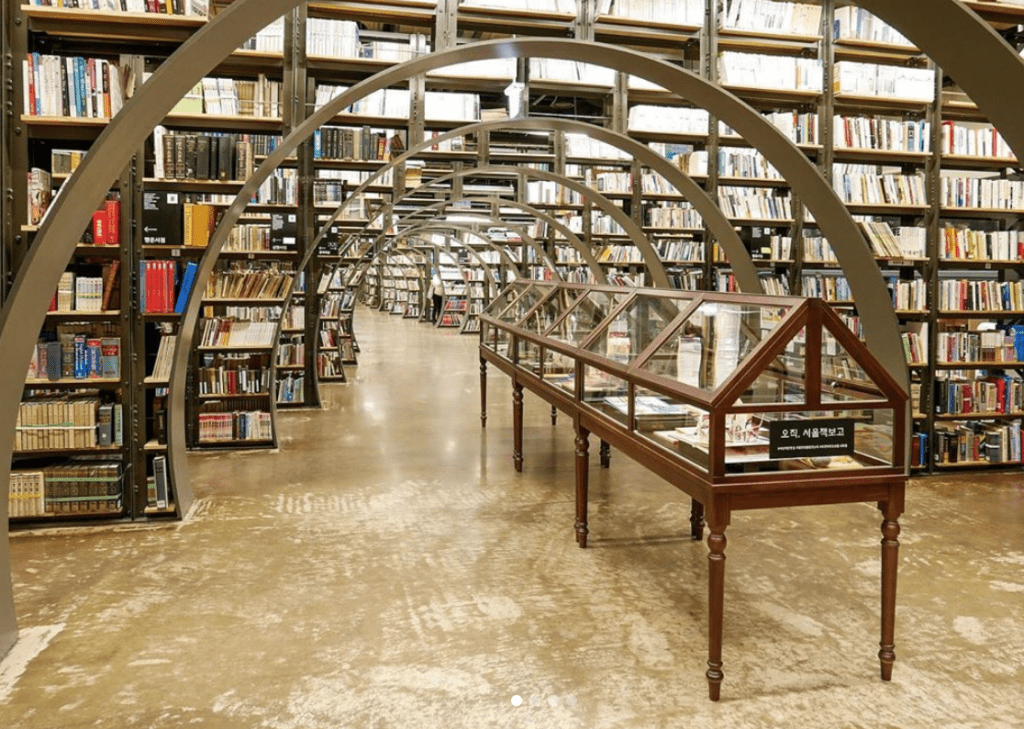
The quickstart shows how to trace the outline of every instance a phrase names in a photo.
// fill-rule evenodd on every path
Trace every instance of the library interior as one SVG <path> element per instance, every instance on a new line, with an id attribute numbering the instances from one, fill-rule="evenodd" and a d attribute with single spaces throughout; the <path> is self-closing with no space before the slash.
<path id="1" fill-rule="evenodd" d="M 586 727 L 644 729 L 670 726 L 1013 729 L 1024 715 L 1024 122 L 1024 0 L 13 0 L 2 4 L 0 266 L 0 457 L 10 487 L 0 506 L 0 725 L 23 729 L 185 727 Z"/>

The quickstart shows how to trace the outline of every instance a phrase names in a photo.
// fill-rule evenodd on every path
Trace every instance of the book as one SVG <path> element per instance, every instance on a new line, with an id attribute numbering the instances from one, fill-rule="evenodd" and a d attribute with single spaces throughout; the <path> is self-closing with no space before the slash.
<path id="1" fill-rule="evenodd" d="M 194 262 L 189 262 L 186 266 L 184 273 L 182 277 L 182 281 L 177 300 L 174 307 L 174 312 L 180 314 L 184 313 L 198 268 L 198 264 Z"/>

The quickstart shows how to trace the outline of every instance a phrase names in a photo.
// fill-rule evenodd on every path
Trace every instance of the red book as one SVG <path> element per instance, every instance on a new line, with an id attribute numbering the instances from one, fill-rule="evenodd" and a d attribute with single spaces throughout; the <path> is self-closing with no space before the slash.
<path id="1" fill-rule="evenodd" d="M 145 271 L 146 287 L 146 311 L 152 313 L 158 313 L 160 310 L 160 302 L 157 271 L 157 261 L 146 261 Z"/>
<path id="2" fill-rule="evenodd" d="M 57 311 L 57 302 L 58 298 L 56 290 L 51 299 L 48 309 L 48 311 Z"/>
<path id="3" fill-rule="evenodd" d="M 28 84 L 28 103 L 29 115 L 36 115 L 35 77 L 36 74 L 34 69 L 33 54 L 28 52 L 27 57 L 27 65 L 26 76 Z"/>
<path id="4" fill-rule="evenodd" d="M 174 261 L 168 260 L 166 264 L 165 304 L 165 312 L 174 312 L 174 302 L 176 267 Z"/>
<path id="5" fill-rule="evenodd" d="M 120 201 L 116 199 L 106 200 L 105 207 L 107 229 L 106 244 L 116 246 L 120 244 L 120 232 L 119 228 L 120 220 Z"/>
<path id="6" fill-rule="evenodd" d="M 96 211 L 93 215 L 93 241 L 94 245 L 107 245 L 108 241 L 107 228 L 108 224 L 106 211 Z"/>

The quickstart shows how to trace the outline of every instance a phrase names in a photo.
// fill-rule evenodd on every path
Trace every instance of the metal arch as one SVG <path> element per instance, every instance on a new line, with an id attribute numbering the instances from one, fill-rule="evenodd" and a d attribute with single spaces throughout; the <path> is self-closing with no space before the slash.
<path id="1" fill-rule="evenodd" d="M 957 0 L 855 0 L 858 4 L 894 27 L 941 67 L 967 93 L 999 131 L 1014 152 L 1019 162 L 1024 165 L 1024 119 L 1021 106 L 1024 99 L 1024 59 L 988 24 L 973 11 Z"/>
<path id="2" fill-rule="evenodd" d="M 553 262 L 537 241 L 527 234 L 520 233 L 529 246 L 534 249 L 540 261 L 553 272 L 556 278 L 558 278 L 558 274 Z M 378 235 L 374 242 L 375 249 L 380 246 L 388 236 L 396 237 L 403 233 L 395 234 L 390 234 L 385 231 Z M 434 227 L 437 228 L 443 227 L 454 228 L 454 224 L 447 223 L 442 221 L 436 221 Z M 417 212 L 396 221 L 395 225 L 400 225 L 419 213 Z M 436 207 L 437 203 L 431 205 L 431 207 Z M 424 225 L 419 228 L 425 228 L 428 226 Z M 502 222 L 497 219 L 493 222 Z"/>
<path id="3" fill-rule="evenodd" d="M 386 250 L 387 246 L 398 241 L 425 231 L 438 232 L 447 237 L 453 237 L 446 234 L 444 230 L 454 230 L 477 237 L 493 250 L 522 278 L 522 273 L 515 261 L 509 256 L 507 252 L 494 242 L 470 229 L 456 224 L 447 223 L 435 225 L 427 224 L 407 229 L 393 236 L 392 240 L 381 250 Z M 467 250 L 478 252 L 467 246 Z"/>
<path id="4" fill-rule="evenodd" d="M 663 288 L 670 288 L 669 280 L 659 256 L 641 229 L 619 208 L 599 192 L 567 177 L 554 173 L 528 168 L 519 168 L 516 173 L 528 178 L 532 177 L 557 182 L 579 193 L 614 219 L 625 231 L 630 240 L 640 249 L 654 285 Z M 436 185 L 459 178 L 498 173 L 508 173 L 510 168 L 497 165 L 486 165 L 466 169 L 440 176 L 414 189 L 405 191 L 403 196 L 392 201 L 381 209 L 388 212 L 400 202 L 414 195 L 427 192 Z"/>
<path id="5" fill-rule="evenodd" d="M 764 293 L 761 281 L 747 249 L 733 226 L 713 198 L 687 174 L 648 147 L 625 135 L 605 128 L 569 119 L 525 117 L 474 123 L 460 127 L 411 147 L 407 151 L 372 174 L 351 192 L 344 202 L 355 197 L 391 170 L 412 159 L 433 145 L 450 139 L 487 131 L 519 129 L 546 131 L 578 132 L 612 145 L 630 154 L 644 165 L 659 173 L 679 190 L 683 198 L 691 203 L 725 251 L 741 291 L 752 293 Z M 340 207 L 324 225 L 331 225 L 341 213 Z"/>
<path id="6" fill-rule="evenodd" d="M 18 272 L 0 316 L 0 369 L 6 376 L 0 379 L 0 433 L 13 433 L 24 385 L 22 374 L 44 321 L 48 301 L 84 227 L 114 180 L 175 103 L 206 74 L 256 32 L 303 1 L 299 0 L 242 0 L 227 7 L 180 46 L 131 97 L 101 133 L 59 197 L 54 200 Z M 8 531 L 9 500 L 0 498 L 0 657 L 4 656 L 18 638 L 11 579 Z M 8 483 L 14 437 L 0 437 L 0 483 Z M 192 499 L 189 483 L 180 481 L 175 484 L 179 508 L 186 512 Z M 169 433 L 168 454 L 179 453 L 178 462 L 184 461 L 183 444 Z"/>
<path id="7" fill-rule="evenodd" d="M 567 240 L 581 255 L 599 283 L 606 283 L 607 279 L 591 248 L 584 243 L 576 234 L 563 223 L 549 214 L 534 208 L 527 203 L 506 200 L 501 198 L 482 196 L 468 196 L 462 198 L 446 199 L 423 206 L 415 213 L 406 216 L 403 220 L 407 220 L 422 211 L 445 206 L 463 201 L 475 201 L 495 203 L 508 207 L 514 207 L 549 224 L 564 236 Z M 517 226 L 509 226 L 517 229 L 523 237 L 532 240 L 530 236 L 526 234 Z M 503 225 L 509 225 L 503 221 L 495 220 Z"/>
<path id="8" fill-rule="evenodd" d="M 490 284 L 497 286 L 498 283 L 491 268 L 491 264 L 483 260 L 479 252 L 452 235 L 441 233 L 442 236 L 449 241 L 454 241 L 459 243 L 458 247 L 464 249 L 468 255 L 476 259 Z M 446 244 L 449 253 L 456 248 L 450 242 Z M 401 237 L 405 237 L 404 233 L 394 239 L 398 240 Z M 492 248 L 495 245 L 488 241 L 488 243 Z M 438 246 L 440 244 L 434 243 L 430 245 Z M 500 256 L 502 251 L 498 251 Z"/>

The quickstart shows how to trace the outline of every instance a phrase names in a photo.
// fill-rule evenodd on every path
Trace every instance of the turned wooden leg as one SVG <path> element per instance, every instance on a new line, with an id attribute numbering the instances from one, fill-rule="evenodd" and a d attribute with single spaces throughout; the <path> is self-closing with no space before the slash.
<path id="1" fill-rule="evenodd" d="M 551 421 L 553 427 L 557 424 L 557 408 L 552 404 L 551 411 Z"/>
<path id="2" fill-rule="evenodd" d="M 726 540 L 724 526 L 712 525 L 708 536 L 709 558 L 709 647 L 708 669 L 706 675 L 709 686 L 709 698 L 713 701 L 719 701 L 721 685 L 724 675 L 722 668 L 722 640 L 723 632 L 725 557 Z"/>
<path id="3" fill-rule="evenodd" d="M 487 361 L 481 357 L 480 362 L 480 375 L 481 397 L 481 422 L 482 428 L 486 428 L 487 414 Z"/>
<path id="4" fill-rule="evenodd" d="M 883 537 L 881 543 L 881 632 L 880 649 L 878 655 L 880 661 L 881 677 L 883 681 L 891 680 L 893 665 L 896 657 L 894 649 L 895 611 L 898 553 L 900 528 L 898 521 L 898 512 L 887 504 L 879 504 L 883 515 L 881 530 Z"/>
<path id="5" fill-rule="evenodd" d="M 522 472 L 523 464 L 523 386 L 517 382 L 513 382 L 513 419 L 514 443 L 513 458 L 516 472 Z"/>
<path id="6" fill-rule="evenodd" d="M 611 454 L 610 444 L 601 439 L 599 448 L 600 466 L 603 468 L 610 468 Z"/>
<path id="7" fill-rule="evenodd" d="M 691 538 L 695 541 L 700 541 L 703 539 L 704 517 L 704 507 L 702 503 L 694 499 L 691 499 L 691 512 L 690 516 L 691 534 Z"/>
<path id="8" fill-rule="evenodd" d="M 575 442 L 576 502 L 576 520 L 575 524 L 576 540 L 581 549 L 587 546 L 588 525 L 589 453 L 589 431 L 581 426 L 577 425 Z"/>

